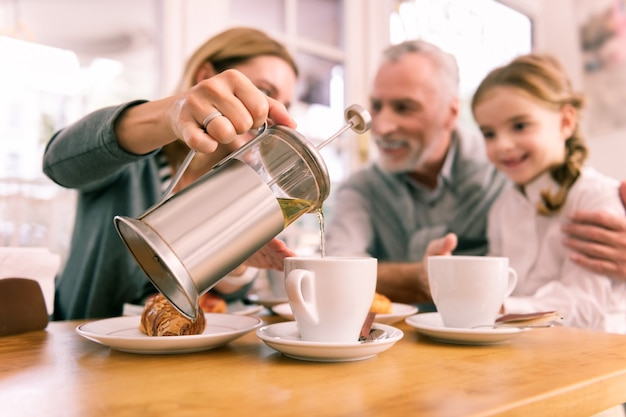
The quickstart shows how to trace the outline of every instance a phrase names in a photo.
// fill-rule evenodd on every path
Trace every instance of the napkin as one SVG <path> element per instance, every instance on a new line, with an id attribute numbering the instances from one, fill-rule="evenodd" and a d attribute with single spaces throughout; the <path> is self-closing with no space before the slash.
<path id="1" fill-rule="evenodd" d="M 54 303 L 54 278 L 60 267 L 60 256 L 49 251 L 49 249 L 40 247 L 0 247 L 0 279 L 5 278 L 29 278 L 38 282 L 42 291 L 48 314 L 52 314 Z"/>

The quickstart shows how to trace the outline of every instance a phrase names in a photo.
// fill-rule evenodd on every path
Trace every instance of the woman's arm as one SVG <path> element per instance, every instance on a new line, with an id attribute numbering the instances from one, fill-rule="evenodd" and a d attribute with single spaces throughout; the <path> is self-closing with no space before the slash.
<path id="1" fill-rule="evenodd" d="M 130 108 L 115 123 L 115 132 L 119 145 L 128 152 L 135 154 L 143 154 L 148 153 L 178 139 L 183 140 L 190 148 L 203 153 L 212 153 L 221 144 L 230 143 L 238 135 L 259 127 L 269 118 L 275 123 L 295 127 L 295 123 L 283 105 L 262 93 L 247 77 L 235 70 L 228 70 L 202 81 L 183 93 Z M 202 124 L 206 116 L 216 111 L 220 112 L 224 116 L 215 118 L 207 127 L 206 132 Z"/>
<path id="2" fill-rule="evenodd" d="M 95 111 L 56 133 L 46 148 L 43 165 L 44 172 L 57 183 L 68 188 L 80 188 L 116 174 L 127 164 L 136 162 L 144 156 L 179 138 L 185 141 L 189 147 L 200 152 L 213 152 L 219 143 L 229 143 L 240 133 L 259 126 L 268 119 L 275 123 L 295 128 L 295 123 L 283 105 L 262 93 L 251 81 L 238 71 L 229 70 L 201 82 L 184 93 L 151 102 L 138 101 Z M 220 111 L 225 117 L 218 117 L 211 122 L 205 132 L 201 122 L 214 111 Z"/>

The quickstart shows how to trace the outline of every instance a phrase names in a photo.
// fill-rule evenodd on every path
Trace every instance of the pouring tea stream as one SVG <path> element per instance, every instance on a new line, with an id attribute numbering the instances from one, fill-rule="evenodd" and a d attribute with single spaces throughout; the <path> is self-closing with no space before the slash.
<path id="1" fill-rule="evenodd" d="M 330 182 L 326 166 L 318 151 L 350 128 L 359 134 L 369 130 L 371 122 L 370 114 L 361 106 L 353 105 L 345 109 L 344 116 L 347 124 L 339 131 L 316 147 L 298 132 L 285 126 L 273 126 L 260 129 L 257 136 L 215 165 L 210 171 L 182 190 L 172 195 L 172 190 L 196 152 L 192 149 L 161 200 L 137 218 L 115 216 L 114 223 L 117 231 L 127 248 L 155 286 L 181 313 L 194 320 L 198 314 L 198 297 L 214 286 L 218 281 L 257 251 L 303 214 L 320 210 L 330 191 Z"/>

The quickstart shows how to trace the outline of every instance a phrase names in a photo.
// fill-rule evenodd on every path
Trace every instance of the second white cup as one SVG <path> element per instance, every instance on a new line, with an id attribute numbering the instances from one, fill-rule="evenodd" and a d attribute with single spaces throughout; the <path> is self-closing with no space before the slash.
<path id="1" fill-rule="evenodd" d="M 428 276 L 431 294 L 436 307 L 446 327 L 463 328 L 469 328 L 493 325 L 501 307 L 504 301 L 513 291 L 517 283 L 517 275 L 515 270 L 509 267 L 509 260 L 505 257 L 471 256 L 433 256 L 428 258 Z"/>
<path id="2" fill-rule="evenodd" d="M 376 288 L 377 270 L 377 259 L 368 257 L 318 257 L 314 258 L 298 257 L 285 258 L 285 286 L 289 303 L 293 312 L 302 340 L 309 341 L 333 343 L 357 343 L 360 330 L 372 304 Z"/>

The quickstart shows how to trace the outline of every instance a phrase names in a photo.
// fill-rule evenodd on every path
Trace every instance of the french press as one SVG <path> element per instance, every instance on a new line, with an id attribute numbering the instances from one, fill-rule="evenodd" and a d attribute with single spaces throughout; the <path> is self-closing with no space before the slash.
<path id="1" fill-rule="evenodd" d="M 196 152 L 191 150 L 161 201 L 136 218 L 115 216 L 114 223 L 119 235 L 137 262 L 158 290 L 183 314 L 191 319 L 197 317 L 199 297 L 303 214 L 319 210 L 330 192 L 330 182 L 326 166 L 318 150 L 350 128 L 360 134 L 370 129 L 371 119 L 369 114 L 362 106 L 352 105 L 343 112 L 347 124 L 337 133 L 316 147 L 295 130 L 279 125 L 264 128 L 250 141 L 215 165 L 210 171 L 176 194 L 171 191 Z"/>

